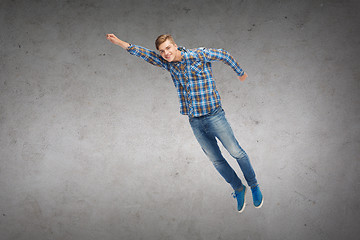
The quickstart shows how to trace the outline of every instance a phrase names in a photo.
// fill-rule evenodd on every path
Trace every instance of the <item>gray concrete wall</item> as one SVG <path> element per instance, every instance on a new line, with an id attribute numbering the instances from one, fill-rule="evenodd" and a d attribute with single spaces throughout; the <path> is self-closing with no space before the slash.
<path id="1" fill-rule="evenodd" d="M 276 0 L 250 1 L 170 1 L 166 0 L 148 1 L 133 0 L 119 1 L 54 1 L 2 0 L 0 4 L 0 75 L 0 239 L 62 239 L 88 240 L 93 239 L 185 239 L 357 239 L 360 214 L 359 195 L 360 130 L 359 1 L 321 0 L 295 1 Z M 247 197 L 248 205 L 243 214 L 238 214 L 231 190 L 202 152 L 191 131 L 186 116 L 180 116 L 176 91 L 168 73 L 128 54 L 105 39 L 106 33 L 113 33 L 126 41 L 154 49 L 154 40 L 161 33 L 172 33 L 178 44 L 190 48 L 203 46 L 227 49 L 250 75 L 247 81 L 239 82 L 231 68 L 221 63 L 214 64 L 214 73 L 228 119 L 241 145 L 248 152 L 262 188 L 265 199 L 264 207 L 256 210 L 251 204 L 251 193 Z M 240 169 L 226 152 L 226 157 L 242 178 Z"/>

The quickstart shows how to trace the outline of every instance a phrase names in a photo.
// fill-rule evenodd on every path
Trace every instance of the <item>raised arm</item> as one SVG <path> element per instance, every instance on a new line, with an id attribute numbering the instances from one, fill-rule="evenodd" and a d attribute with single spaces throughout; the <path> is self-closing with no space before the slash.
<path id="1" fill-rule="evenodd" d="M 129 43 L 123 41 L 118 38 L 113 34 L 107 34 L 106 37 L 108 40 L 116 45 L 117 45 L 123 48 L 123 49 L 127 49 L 130 45 Z"/>
<path id="2" fill-rule="evenodd" d="M 120 46 L 125 49 L 132 55 L 134 55 L 141 58 L 151 64 L 155 66 L 160 67 L 166 70 L 169 70 L 169 67 L 167 61 L 154 51 L 151 50 L 140 46 L 133 45 L 121 40 L 118 38 L 113 34 L 107 34 L 107 39 L 111 42 L 115 44 Z"/>

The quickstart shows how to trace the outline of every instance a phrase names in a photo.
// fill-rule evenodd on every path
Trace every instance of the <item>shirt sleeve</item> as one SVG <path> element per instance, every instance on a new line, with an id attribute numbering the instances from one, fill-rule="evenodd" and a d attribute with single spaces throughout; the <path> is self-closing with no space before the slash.
<path id="1" fill-rule="evenodd" d="M 210 62 L 213 61 L 221 61 L 226 64 L 230 66 L 237 74 L 239 76 L 245 75 L 244 74 L 244 72 L 237 61 L 226 51 L 222 49 L 202 48 L 205 60 L 206 61 Z"/>
<path id="2" fill-rule="evenodd" d="M 166 70 L 169 70 L 169 66 L 167 61 L 165 60 L 158 54 L 156 52 L 140 46 L 134 45 L 130 45 L 127 49 L 127 50 L 130 54 L 141 58 L 151 64 L 162 68 Z"/>

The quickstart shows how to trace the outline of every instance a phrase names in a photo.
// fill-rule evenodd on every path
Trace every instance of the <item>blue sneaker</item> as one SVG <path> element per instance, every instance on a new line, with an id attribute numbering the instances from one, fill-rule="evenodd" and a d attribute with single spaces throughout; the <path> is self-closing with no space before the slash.
<path id="1" fill-rule="evenodd" d="M 255 208 L 261 208 L 261 207 L 263 204 L 263 197 L 259 187 L 259 185 L 255 185 L 257 186 L 251 188 L 252 193 L 253 201 Z"/>
<path id="2" fill-rule="evenodd" d="M 237 199 L 237 208 L 240 214 L 241 213 L 244 211 L 246 203 L 245 201 L 246 189 L 246 188 L 243 184 L 243 188 L 242 191 L 238 191 L 236 190 L 232 195 L 233 197 Z"/>

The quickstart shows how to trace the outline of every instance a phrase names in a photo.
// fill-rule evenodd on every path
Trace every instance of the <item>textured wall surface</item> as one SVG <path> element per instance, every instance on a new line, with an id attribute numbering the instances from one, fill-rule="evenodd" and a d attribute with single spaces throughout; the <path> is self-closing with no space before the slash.
<path id="1" fill-rule="evenodd" d="M 360 66 L 360 32 L 359 1 L 323 0 L 288 1 L 282 0 L 171 1 L 167 0 L 83 1 L 1 0 L 0 8 L 0 239 L 38 240 L 141 239 L 211 240 L 252 239 L 354 239 L 359 235 L 360 203 Z M 247 197 L 248 205 L 242 214 L 237 214 L 235 200 L 230 196 L 231 188 L 220 176 L 203 153 L 193 135 L 186 116 L 180 115 L 176 91 L 168 72 L 152 66 L 107 41 L 106 33 L 114 33 L 122 40 L 153 49 L 155 37 L 163 33 L 171 33 L 179 45 L 191 48 L 202 46 L 227 49 L 250 76 L 245 82 L 240 82 L 231 68 L 221 63 L 213 64 L 214 74 L 227 117 L 240 143 L 249 155 L 263 191 L 265 202 L 260 210 L 252 206 L 251 193 Z M 243 179 L 240 169 L 228 154 L 223 154 Z"/>

